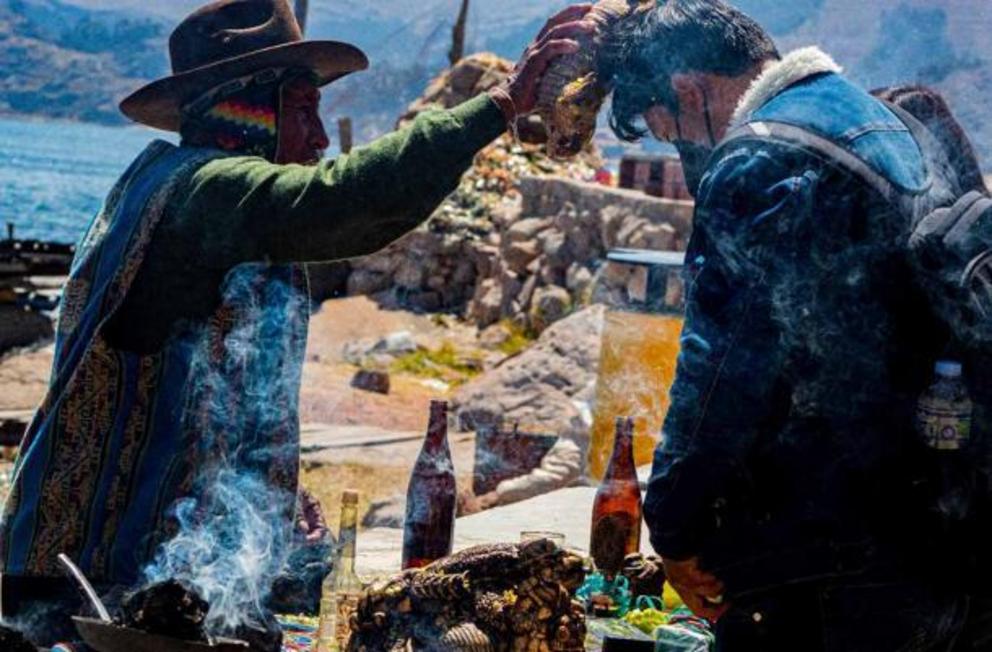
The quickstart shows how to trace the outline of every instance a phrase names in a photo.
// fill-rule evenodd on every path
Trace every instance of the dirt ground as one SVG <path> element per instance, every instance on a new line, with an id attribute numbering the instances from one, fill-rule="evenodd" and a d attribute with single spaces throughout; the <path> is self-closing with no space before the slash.
<path id="1" fill-rule="evenodd" d="M 342 349 L 346 343 L 361 339 L 375 339 L 400 331 L 410 331 L 418 341 L 438 344 L 450 341 L 466 347 L 474 344 L 475 330 L 446 320 L 400 311 L 385 311 L 366 297 L 328 301 L 312 317 L 300 402 L 301 423 L 332 426 L 362 425 L 399 433 L 420 433 L 425 431 L 430 400 L 448 395 L 444 385 L 423 378 L 393 374 L 390 395 L 375 394 L 351 388 L 350 383 L 357 368 L 344 360 Z M 347 488 L 357 488 L 362 496 L 362 512 L 371 501 L 405 492 L 411 468 L 420 446 L 415 441 L 369 454 L 370 465 L 352 455 L 342 464 L 304 464 L 302 483 L 319 497 L 326 510 L 329 524 L 336 530 L 341 491 Z M 44 398 L 53 356 L 53 347 L 49 345 L 35 350 L 15 353 L 0 360 L 0 417 L 16 413 L 25 418 Z M 4 480 L 4 467 L 0 461 L 0 481 Z M 469 447 L 461 455 L 471 455 Z"/>
<path id="2" fill-rule="evenodd" d="M 332 465 L 312 466 L 304 465 L 301 475 L 301 484 L 317 498 L 323 509 L 325 518 L 331 530 L 336 534 L 339 528 L 340 510 L 342 492 L 346 490 L 355 490 L 359 492 L 359 512 L 360 518 L 367 513 L 370 504 L 376 500 L 406 493 L 409 480 L 409 468 L 405 466 L 371 466 L 359 464 L 334 464 Z M 458 477 L 457 481 L 458 487 L 471 487 L 471 475 Z"/>
<path id="3" fill-rule="evenodd" d="M 374 339 L 399 331 L 409 331 L 420 340 L 441 342 L 451 340 L 463 344 L 474 338 L 474 330 L 452 324 L 449 320 L 442 326 L 437 319 L 402 311 L 386 311 L 364 296 L 328 301 L 312 315 L 301 397 L 301 421 L 325 423 L 360 423 L 385 427 L 419 426 L 431 397 L 443 398 L 444 391 L 415 378 L 396 378 L 390 395 L 385 397 L 350 389 L 349 384 L 356 368 L 344 361 L 342 350 L 346 343 L 361 339 Z M 51 345 L 34 350 L 18 352 L 0 359 L 0 412 L 31 411 L 44 399 L 54 351 Z"/>

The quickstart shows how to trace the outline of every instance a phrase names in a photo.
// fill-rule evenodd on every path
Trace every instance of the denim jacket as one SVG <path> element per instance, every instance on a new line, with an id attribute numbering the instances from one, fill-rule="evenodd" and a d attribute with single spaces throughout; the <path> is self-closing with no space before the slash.
<path id="1" fill-rule="evenodd" d="M 787 582 L 859 571 L 872 564 L 912 557 L 926 519 L 921 492 L 924 451 L 913 430 L 915 401 L 930 383 L 932 365 L 948 339 L 929 315 L 923 295 L 914 284 L 903 245 L 910 228 L 906 218 L 877 197 L 857 178 L 811 151 L 758 137 L 730 143 L 714 152 L 698 192 L 694 231 L 688 250 L 689 295 L 677 373 L 645 503 L 645 514 L 654 548 L 671 559 L 697 557 L 725 582 L 731 595 Z M 916 191 L 928 182 L 923 153 L 906 127 L 886 106 L 833 70 L 824 70 L 793 81 L 747 114 L 745 121 L 781 122 L 809 130 L 849 149 L 899 188 Z"/>

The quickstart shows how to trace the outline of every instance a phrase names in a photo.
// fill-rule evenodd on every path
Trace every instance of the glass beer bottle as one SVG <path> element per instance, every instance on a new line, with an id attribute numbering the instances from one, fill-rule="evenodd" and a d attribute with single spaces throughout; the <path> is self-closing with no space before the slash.
<path id="1" fill-rule="evenodd" d="M 364 585 L 355 572 L 357 527 L 358 493 L 354 491 L 344 491 L 342 499 L 342 507 L 339 532 L 339 552 L 333 564 L 333 569 L 324 580 L 322 587 L 318 635 L 317 652 L 337 652 L 345 648 L 350 634 L 349 618 L 357 606 Z"/>
<path id="2" fill-rule="evenodd" d="M 430 409 L 430 419 L 425 442 L 412 472 L 407 495 L 405 526 L 402 565 L 402 569 L 419 568 L 425 566 L 436 560 L 450 555 L 452 550 L 456 507 L 456 483 L 451 454 L 447 437 L 448 404 L 443 401 L 432 401 Z"/>
<path id="3" fill-rule="evenodd" d="M 634 420 L 630 418 L 619 418 L 616 422 L 616 432 L 613 453 L 603 480 L 597 492 L 593 506 L 590 551 L 597 569 L 610 579 L 621 570 L 626 555 L 637 552 L 640 548 L 642 513 L 642 499 L 634 462 L 633 447 Z"/>

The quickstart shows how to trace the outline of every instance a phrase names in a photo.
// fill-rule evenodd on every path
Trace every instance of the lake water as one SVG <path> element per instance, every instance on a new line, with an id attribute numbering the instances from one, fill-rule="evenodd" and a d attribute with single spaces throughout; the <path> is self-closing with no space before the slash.
<path id="1" fill-rule="evenodd" d="M 76 242 L 100 207 L 107 193 L 132 160 L 155 138 L 168 138 L 168 134 L 138 127 L 116 128 L 81 123 L 28 121 L 0 117 L 0 238 L 6 237 L 5 222 L 15 223 L 17 237 L 42 239 L 68 243 Z"/>

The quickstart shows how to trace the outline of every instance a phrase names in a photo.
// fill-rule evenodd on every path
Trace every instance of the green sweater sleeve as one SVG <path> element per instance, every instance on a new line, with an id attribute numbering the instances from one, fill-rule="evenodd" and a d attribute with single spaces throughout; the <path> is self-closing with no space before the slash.
<path id="1" fill-rule="evenodd" d="M 245 262 L 311 262 L 350 258 L 374 253 L 422 223 L 456 187 L 478 151 L 505 131 L 505 120 L 498 106 L 485 94 L 450 110 L 426 112 L 406 127 L 339 158 L 313 166 L 277 165 L 256 157 L 228 157 L 209 162 L 194 175 L 185 205 L 178 212 L 173 228 L 185 234 L 183 241 L 197 243 L 198 253 L 212 266 L 227 268 Z"/>

